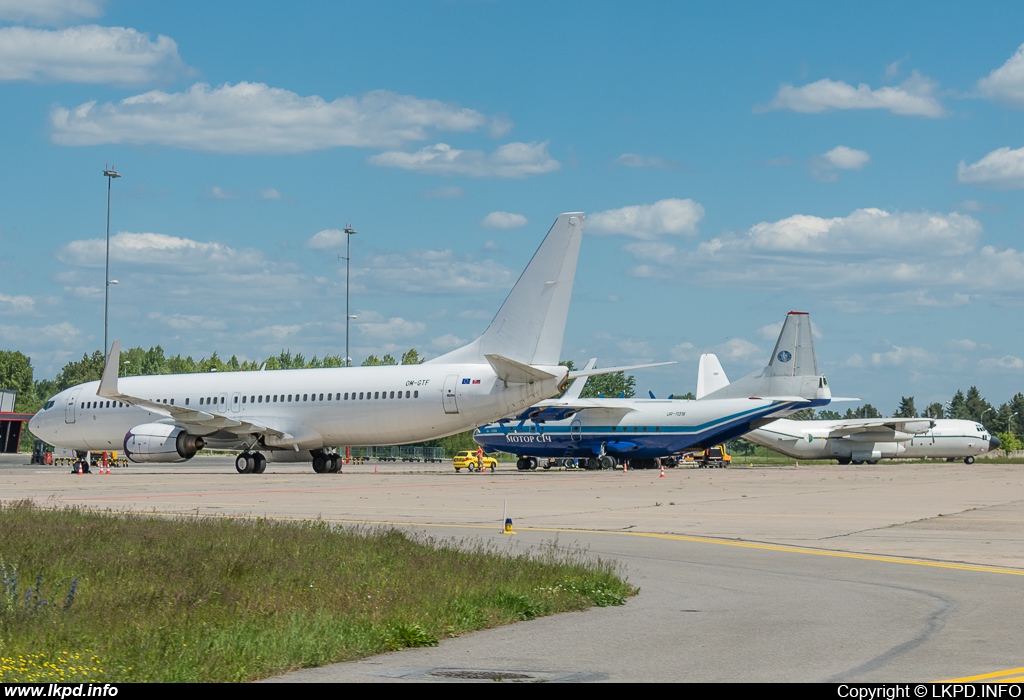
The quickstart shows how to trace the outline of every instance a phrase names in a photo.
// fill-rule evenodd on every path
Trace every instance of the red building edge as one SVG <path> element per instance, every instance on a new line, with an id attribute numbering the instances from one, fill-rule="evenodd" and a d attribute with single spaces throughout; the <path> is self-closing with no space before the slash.
<path id="1" fill-rule="evenodd" d="M 6 412 L 0 412 L 0 453 L 12 454 L 18 452 L 23 429 L 25 428 L 25 424 L 32 418 L 34 414 L 28 413 Z"/>

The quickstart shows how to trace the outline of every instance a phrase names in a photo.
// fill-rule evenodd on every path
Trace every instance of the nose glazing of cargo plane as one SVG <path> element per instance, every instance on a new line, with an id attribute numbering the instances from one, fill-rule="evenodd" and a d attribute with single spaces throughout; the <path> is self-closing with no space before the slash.
<path id="1" fill-rule="evenodd" d="M 995 450 L 1000 448 L 1000 441 L 998 437 L 991 434 L 989 442 L 990 446 L 990 450 Z"/>

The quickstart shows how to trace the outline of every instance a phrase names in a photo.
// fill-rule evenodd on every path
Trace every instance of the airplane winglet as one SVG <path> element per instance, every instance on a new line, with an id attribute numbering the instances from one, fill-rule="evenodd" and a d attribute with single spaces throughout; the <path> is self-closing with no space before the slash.
<path id="1" fill-rule="evenodd" d="M 96 395 L 106 398 L 115 398 L 119 397 L 118 384 L 120 345 L 120 341 L 116 340 L 112 343 L 103 372 L 98 390 Z"/>

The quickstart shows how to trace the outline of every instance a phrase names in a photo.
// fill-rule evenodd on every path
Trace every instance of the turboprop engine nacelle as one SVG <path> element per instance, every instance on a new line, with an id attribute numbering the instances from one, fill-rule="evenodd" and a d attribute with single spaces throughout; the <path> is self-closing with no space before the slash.
<path id="1" fill-rule="evenodd" d="M 157 423 L 137 425 L 127 433 L 124 440 L 124 450 L 129 460 L 136 463 L 173 462 L 189 461 L 206 444 L 202 437 L 191 435 L 180 428 L 172 425 Z"/>

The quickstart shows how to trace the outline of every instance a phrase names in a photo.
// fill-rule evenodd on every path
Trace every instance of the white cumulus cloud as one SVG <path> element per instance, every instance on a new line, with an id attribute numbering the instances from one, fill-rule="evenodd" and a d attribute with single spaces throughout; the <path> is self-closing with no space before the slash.
<path id="1" fill-rule="evenodd" d="M 870 160 L 870 156 L 867 152 L 840 145 L 823 154 L 823 158 L 833 167 L 839 169 L 849 169 L 858 170 L 864 167 Z"/>
<path id="2" fill-rule="evenodd" d="M 1015 356 L 1007 355 L 1001 358 L 987 358 L 979 361 L 979 367 L 986 370 L 1019 370 L 1024 369 L 1024 360 Z"/>
<path id="3" fill-rule="evenodd" d="M 934 95 L 938 84 L 914 71 L 910 79 L 898 86 L 889 86 L 873 89 L 867 84 L 860 84 L 856 87 L 844 82 L 824 79 L 799 87 L 783 84 L 770 104 L 758 110 L 788 110 L 805 113 L 820 113 L 839 110 L 856 110 L 883 109 L 899 115 L 909 115 L 935 118 L 943 116 L 944 109 Z"/>
<path id="4" fill-rule="evenodd" d="M 92 18 L 100 16 L 107 0 L 0 0 L 0 21 L 23 22 L 42 25 L 55 25 L 70 20 L 75 20 L 83 18 Z"/>
<path id="5" fill-rule="evenodd" d="M 998 189 L 1015 189 L 1024 188 L 1024 148 L 1012 150 L 1007 147 L 1002 147 L 989 153 L 978 161 L 969 165 L 962 161 L 958 164 L 957 175 L 958 181 L 964 184 L 971 184 Z"/>
<path id="6" fill-rule="evenodd" d="M 825 182 L 833 182 L 839 179 L 836 170 L 861 170 L 870 160 L 870 155 L 864 151 L 840 145 L 823 154 L 818 155 L 810 159 L 809 164 L 812 174 L 817 180 Z"/>
<path id="7" fill-rule="evenodd" d="M 88 102 L 71 109 L 56 106 L 49 115 L 53 142 L 62 145 L 81 146 L 105 144 L 148 144 L 219 153 L 299 153 L 344 146 L 359 147 L 395 147 L 410 141 L 425 140 L 432 131 L 470 132 L 486 126 L 490 120 L 480 112 L 437 100 L 423 99 L 380 90 L 328 101 L 318 96 L 303 97 L 289 91 L 259 83 L 242 82 L 234 85 L 226 84 L 213 88 L 201 82 L 178 94 L 155 90 L 112 103 Z"/>
<path id="8" fill-rule="evenodd" d="M 35 309 L 35 302 L 33 298 L 25 295 L 8 295 L 0 292 L 0 314 L 23 314 L 32 313 Z"/>
<path id="9" fill-rule="evenodd" d="M 323 250 L 342 247 L 346 245 L 345 238 L 347 234 L 342 230 L 338 229 L 326 229 L 320 231 L 306 241 L 306 247 L 317 250 Z"/>
<path id="10" fill-rule="evenodd" d="M 721 358 L 731 361 L 749 364 L 755 362 L 766 363 L 766 353 L 758 346 L 744 339 L 738 338 L 733 338 L 714 348 L 713 352 Z"/>
<path id="11" fill-rule="evenodd" d="M 528 221 L 524 215 L 500 211 L 495 211 L 490 213 L 481 220 L 480 225 L 483 229 L 502 230 L 520 228 L 526 226 Z"/>
<path id="12" fill-rule="evenodd" d="M 647 167 L 661 169 L 668 169 L 680 166 L 678 162 L 655 156 L 643 156 L 638 154 L 628 153 L 623 153 L 614 161 L 619 165 L 632 168 L 642 168 Z"/>
<path id="13" fill-rule="evenodd" d="M 981 224 L 972 217 L 954 212 L 949 214 L 919 213 L 892 213 L 876 208 L 858 209 L 846 217 L 825 218 L 808 215 L 796 215 L 774 222 L 760 222 L 750 229 L 746 241 L 751 247 L 762 250 L 816 252 L 839 252 L 862 253 L 869 250 L 916 249 L 926 246 L 949 256 L 960 255 L 972 249 L 981 233 Z"/>
<path id="14" fill-rule="evenodd" d="M 218 186 L 212 186 L 209 191 L 209 197 L 213 199 L 224 200 L 242 198 L 244 195 L 238 192 L 222 188 Z"/>
<path id="15" fill-rule="evenodd" d="M 979 80 L 977 86 L 978 91 L 982 96 L 1000 101 L 1015 107 L 1024 107 L 1024 44 L 1022 44 L 1010 58 L 1001 66 L 993 71 L 986 77 Z"/>
<path id="16" fill-rule="evenodd" d="M 921 348 L 907 347 L 902 347 L 893 345 L 888 351 L 880 353 L 872 353 L 871 358 L 872 364 L 876 366 L 901 366 L 905 364 L 920 364 L 929 362 L 932 357 L 927 351 Z"/>
<path id="17" fill-rule="evenodd" d="M 409 321 L 400 317 L 392 317 L 385 321 L 375 322 L 357 323 L 356 325 L 362 335 L 371 340 L 377 341 L 384 340 L 395 340 L 405 338 L 413 338 L 425 332 L 427 327 L 425 323 L 416 321 Z"/>
<path id="18" fill-rule="evenodd" d="M 264 189 L 259 189 L 258 194 L 259 198 L 264 201 L 277 201 L 282 199 L 281 193 L 277 190 L 273 188 L 268 188 Z"/>
<path id="19" fill-rule="evenodd" d="M 110 256 L 112 261 L 138 265 L 175 266 L 197 269 L 209 269 L 210 264 L 244 264 L 254 256 L 261 257 L 256 251 L 241 252 L 218 243 L 200 241 L 158 233 L 140 233 L 120 232 L 110 238 Z M 105 245 L 103 238 L 72 241 L 58 250 L 57 257 L 61 262 L 89 267 L 96 267 L 104 265 Z"/>
<path id="20" fill-rule="evenodd" d="M 178 55 L 177 44 L 168 37 L 161 35 L 153 42 L 148 35 L 129 28 L 88 25 L 56 30 L 46 30 L 21 27 L 0 27 L 0 81 L 30 80 L 40 82 L 111 83 L 123 85 L 135 85 L 166 79 L 183 71 L 185 67 Z"/>
<path id="21" fill-rule="evenodd" d="M 547 150 L 548 141 L 527 143 L 515 142 L 502 145 L 490 154 L 477 150 L 461 150 L 444 143 L 437 143 L 412 153 L 401 151 L 388 151 L 368 158 L 368 162 L 376 166 L 397 168 L 421 173 L 477 177 L 522 178 L 560 170 L 561 164 L 551 157 Z"/>
<path id="22" fill-rule="evenodd" d="M 651 204 L 635 205 L 597 212 L 588 216 L 586 229 L 587 233 L 602 235 L 624 235 L 645 240 L 651 240 L 662 235 L 691 235 L 697 233 L 697 227 L 704 214 L 703 207 L 691 199 L 668 198 Z"/>

